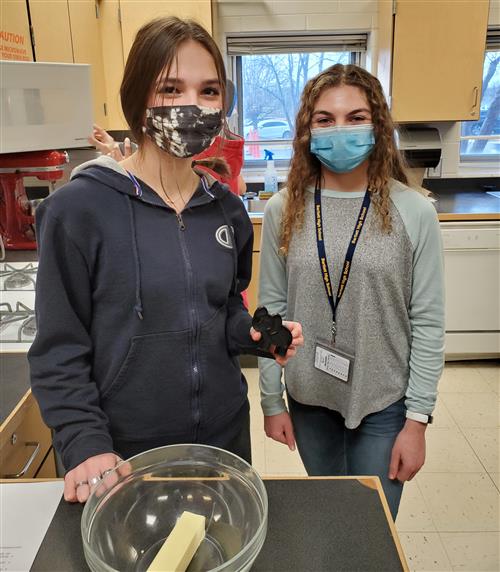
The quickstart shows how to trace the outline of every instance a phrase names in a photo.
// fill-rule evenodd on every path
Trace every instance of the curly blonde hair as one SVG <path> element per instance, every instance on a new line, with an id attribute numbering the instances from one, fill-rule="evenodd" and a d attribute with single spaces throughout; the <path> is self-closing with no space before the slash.
<path id="1" fill-rule="evenodd" d="M 358 87 L 364 94 L 370 107 L 375 139 L 375 146 L 369 158 L 368 177 L 368 188 L 372 195 L 372 200 L 383 231 L 389 233 L 392 229 L 389 202 L 389 179 L 394 178 L 405 184 L 410 184 L 403 159 L 396 145 L 394 137 L 394 124 L 379 80 L 359 66 L 338 64 L 330 67 L 307 82 L 302 94 L 300 107 L 296 119 L 293 153 L 287 183 L 288 194 L 281 226 L 281 252 L 287 254 L 293 231 L 301 228 L 304 220 L 306 187 L 321 179 L 321 162 L 310 152 L 311 122 L 316 102 L 325 89 L 346 85 Z"/>

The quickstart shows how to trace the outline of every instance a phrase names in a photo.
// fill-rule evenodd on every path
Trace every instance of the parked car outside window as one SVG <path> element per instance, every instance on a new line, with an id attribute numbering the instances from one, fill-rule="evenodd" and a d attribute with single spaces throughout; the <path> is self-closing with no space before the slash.
<path id="1" fill-rule="evenodd" d="M 259 139 L 292 139 L 292 131 L 288 122 L 284 120 L 263 120 L 258 122 L 257 133 Z M 246 139 L 249 136 L 250 130 L 246 134 Z"/>

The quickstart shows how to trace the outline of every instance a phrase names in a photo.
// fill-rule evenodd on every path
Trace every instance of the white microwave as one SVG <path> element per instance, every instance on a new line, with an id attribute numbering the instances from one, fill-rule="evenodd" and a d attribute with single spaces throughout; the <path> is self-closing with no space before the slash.
<path id="1" fill-rule="evenodd" d="M 87 138 L 92 132 L 93 115 L 92 106 L 90 64 L 78 64 L 6 61 L 0 61 L 0 154 L 17 152 L 75 148 L 88 146 Z"/>

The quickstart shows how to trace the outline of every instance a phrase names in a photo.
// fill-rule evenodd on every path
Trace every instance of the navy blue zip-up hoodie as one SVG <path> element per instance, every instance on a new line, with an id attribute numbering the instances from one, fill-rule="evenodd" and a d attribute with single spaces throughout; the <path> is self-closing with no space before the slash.
<path id="1" fill-rule="evenodd" d="M 142 181 L 137 188 L 120 165 L 107 156 L 83 165 L 70 182 L 39 205 L 36 218 L 39 259 L 36 306 L 38 332 L 29 353 L 32 389 L 47 425 L 54 429 L 54 443 L 68 471 L 91 456 L 118 450 L 115 443 L 153 443 L 198 442 L 219 445 L 235 436 L 242 427 L 241 412 L 247 401 L 247 387 L 236 355 L 257 348 L 249 334 L 251 320 L 240 295 L 250 282 L 253 238 L 252 225 L 241 200 L 206 175 L 180 217 Z"/>

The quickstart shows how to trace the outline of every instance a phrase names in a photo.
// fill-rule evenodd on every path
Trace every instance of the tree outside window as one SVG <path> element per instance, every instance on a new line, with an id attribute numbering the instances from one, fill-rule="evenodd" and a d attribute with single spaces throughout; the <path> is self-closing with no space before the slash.
<path id="1" fill-rule="evenodd" d="M 245 160 L 264 160 L 264 149 L 270 149 L 274 154 L 276 159 L 289 159 L 291 155 L 291 142 L 294 133 L 295 119 L 300 103 L 300 96 L 307 81 L 325 69 L 337 63 L 347 64 L 354 63 L 357 54 L 353 52 L 318 52 L 314 53 L 296 53 L 252 55 L 239 56 L 237 65 L 241 66 L 239 92 L 242 98 L 241 105 L 240 130 L 247 142 L 245 153 Z M 256 142 L 267 142 L 262 145 Z"/>

